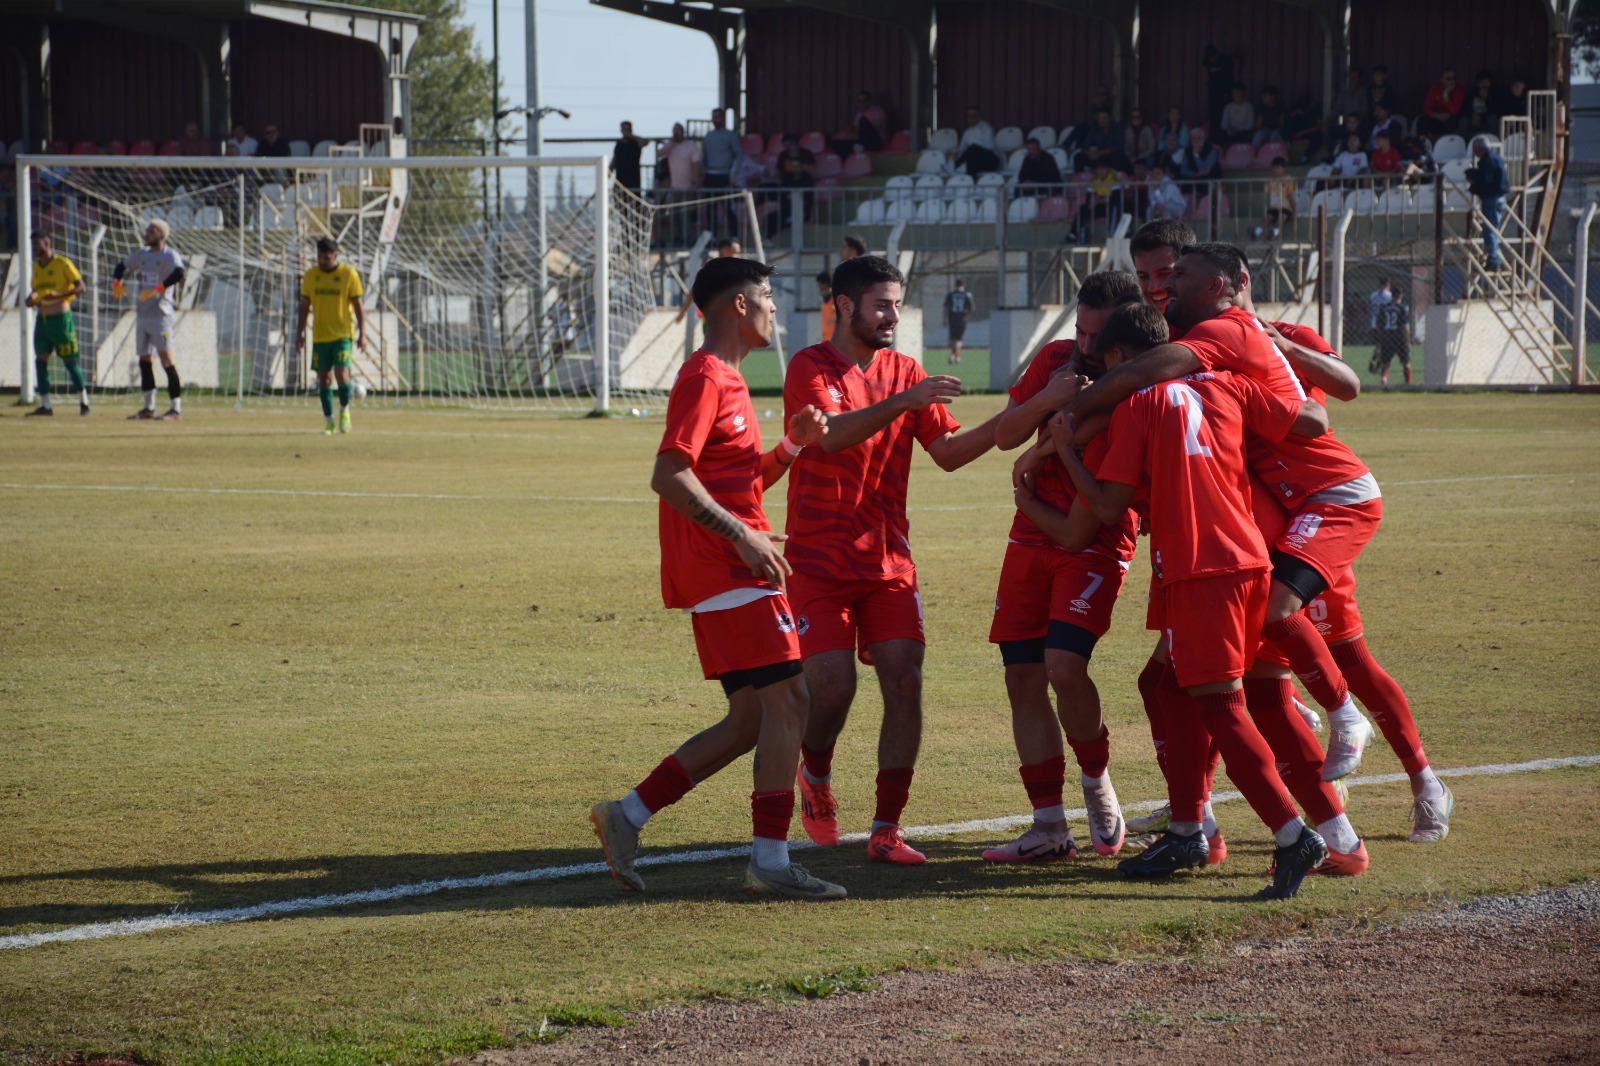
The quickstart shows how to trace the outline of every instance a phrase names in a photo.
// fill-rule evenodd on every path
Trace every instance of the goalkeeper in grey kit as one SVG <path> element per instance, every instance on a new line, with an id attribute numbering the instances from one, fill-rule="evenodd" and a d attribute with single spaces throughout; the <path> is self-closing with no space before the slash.
<path id="1" fill-rule="evenodd" d="M 144 233 L 145 246 L 130 255 L 114 269 L 113 295 L 120 299 L 124 292 L 124 277 L 130 273 L 138 285 L 135 336 L 136 351 L 139 361 L 143 406 L 130 419 L 156 419 L 155 408 L 156 386 L 152 358 L 159 354 L 165 373 L 171 406 L 159 420 L 177 420 L 181 415 L 182 386 L 173 359 L 173 335 L 175 327 L 174 291 L 185 275 L 183 260 L 177 251 L 167 246 L 169 226 L 163 219 L 153 219 Z"/>

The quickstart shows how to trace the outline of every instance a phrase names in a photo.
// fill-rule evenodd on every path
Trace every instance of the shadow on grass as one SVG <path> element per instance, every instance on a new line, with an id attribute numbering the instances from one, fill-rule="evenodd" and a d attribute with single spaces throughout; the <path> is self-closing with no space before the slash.
<path id="1" fill-rule="evenodd" d="M 70 925 L 256 907 L 266 904 L 510 874 L 504 883 L 435 888 L 424 893 L 344 902 L 330 901 L 290 913 L 398 914 L 539 907 L 570 908 L 686 902 L 719 902 L 741 897 L 745 858 L 738 856 L 695 862 L 663 862 L 639 868 L 648 886 L 644 894 L 627 891 L 600 869 L 598 848 L 515 850 L 450 854 L 368 854 L 191 864 L 104 867 L 0 877 L 0 888 L 30 887 L 38 894 L 97 898 L 96 902 L 45 902 L 0 907 L 0 931 L 17 932 Z M 980 852 L 994 842 L 921 841 L 930 861 L 922 866 L 902 867 L 868 861 L 863 846 L 794 849 L 793 858 L 819 876 L 844 884 L 855 901 L 924 898 L 941 901 L 978 900 L 1021 892 L 1083 900 L 1156 900 L 1194 893 L 1197 878 L 1215 879 L 1219 894 L 1226 893 L 1222 878 L 1251 878 L 1264 872 L 1268 849 L 1238 848 L 1226 871 L 1184 875 L 1172 880 L 1131 880 L 1116 873 L 1117 857 L 1081 856 L 1077 861 L 1042 864 L 995 864 L 982 861 Z M 700 844 L 695 851 L 741 850 L 744 841 Z M 105 902 L 107 896 L 162 896 L 162 902 Z M 527 871 L 561 871 L 560 875 L 518 879 L 513 875 Z M 645 849 L 642 856 L 673 854 Z"/>

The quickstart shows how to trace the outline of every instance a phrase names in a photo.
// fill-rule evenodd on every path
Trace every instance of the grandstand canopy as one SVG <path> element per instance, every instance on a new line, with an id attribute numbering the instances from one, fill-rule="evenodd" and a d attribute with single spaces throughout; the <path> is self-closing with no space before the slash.
<path id="1" fill-rule="evenodd" d="M 1503 83 L 1520 78 L 1532 88 L 1562 87 L 1570 53 L 1569 30 L 1578 0 L 1240 0 L 1222 6 L 1181 0 L 589 0 L 596 5 L 706 32 L 719 50 L 721 100 L 736 111 L 743 132 L 832 132 L 849 126 L 857 91 L 868 90 L 887 109 L 892 129 L 910 129 L 917 139 L 930 127 L 963 125 L 966 106 L 976 105 L 994 125 L 1062 127 L 1084 121 L 1097 85 L 1109 86 L 1120 118 L 1137 105 L 1155 122 L 1174 104 L 1192 121 L 1204 121 L 1209 103 L 1202 51 L 1210 43 L 1234 59 L 1236 75 L 1255 98 L 1263 86 L 1275 85 L 1286 103 L 1304 95 L 1327 107 L 1351 66 L 1387 65 L 1391 82 L 1412 117 L 1443 66 L 1454 66 L 1464 80 L 1486 68 Z"/>
<path id="2" fill-rule="evenodd" d="M 186 122 L 198 122 L 203 136 L 219 144 L 236 121 L 257 136 L 265 123 L 276 123 L 284 140 L 354 140 L 362 123 L 396 124 L 403 133 L 409 109 L 405 72 L 425 20 L 415 15 L 312 0 L 0 0 L 0 140 L 24 143 L 34 149 L 51 144 L 165 142 L 181 139 Z"/>

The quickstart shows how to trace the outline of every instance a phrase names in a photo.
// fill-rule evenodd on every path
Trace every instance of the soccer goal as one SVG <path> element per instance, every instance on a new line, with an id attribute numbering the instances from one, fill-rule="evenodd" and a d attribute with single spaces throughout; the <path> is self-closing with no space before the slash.
<path id="1" fill-rule="evenodd" d="M 89 291 L 74 307 L 84 368 L 98 388 L 137 388 L 134 299 L 112 297 L 112 272 L 142 241 L 150 220 L 162 217 L 186 266 L 171 344 L 186 386 L 236 398 L 240 404 L 308 399 L 316 394 L 309 331 L 296 343 L 300 280 L 316 263 L 316 239 L 330 236 L 363 280 L 366 348 L 354 353 L 353 380 L 371 402 L 437 403 L 599 412 L 658 397 L 670 384 L 682 352 L 639 338 L 660 302 L 658 207 L 612 185 L 603 159 L 389 158 L 379 145 L 335 147 L 329 157 L 276 159 L 78 156 L 25 156 L 18 158 L 19 257 L 9 291 L 25 290 L 30 262 L 29 234 L 42 231 L 79 268 Z M 20 384 L 25 400 L 32 393 L 31 313 L 21 312 L 13 334 L 21 343 L 16 380 L 0 365 L 0 384 Z"/>

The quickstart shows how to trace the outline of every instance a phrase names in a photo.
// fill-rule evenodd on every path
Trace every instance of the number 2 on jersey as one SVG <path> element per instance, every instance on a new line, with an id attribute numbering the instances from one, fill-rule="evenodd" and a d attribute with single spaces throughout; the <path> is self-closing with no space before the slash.
<path id="1" fill-rule="evenodd" d="M 1189 386 L 1180 382 L 1171 382 L 1166 387 L 1166 394 L 1172 406 L 1183 408 L 1183 418 L 1185 426 L 1185 447 L 1187 455 L 1194 456 L 1211 457 L 1212 453 L 1208 446 L 1201 444 L 1199 440 L 1199 432 L 1203 422 L 1203 406 L 1199 395 Z"/>

